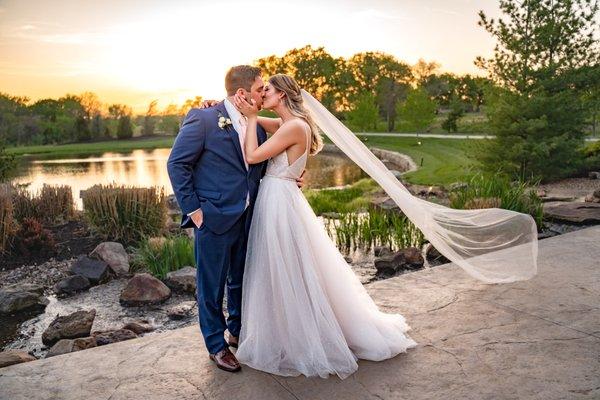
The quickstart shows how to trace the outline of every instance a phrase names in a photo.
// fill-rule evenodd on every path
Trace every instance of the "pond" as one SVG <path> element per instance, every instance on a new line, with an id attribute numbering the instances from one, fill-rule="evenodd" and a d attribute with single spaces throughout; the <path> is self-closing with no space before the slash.
<path id="1" fill-rule="evenodd" d="M 113 183 L 140 187 L 159 186 L 165 187 L 165 194 L 171 194 L 172 190 L 166 168 L 166 162 L 170 153 L 169 147 L 150 150 L 136 150 L 129 152 L 107 152 L 102 154 L 81 156 L 73 155 L 67 158 L 39 157 L 23 157 L 20 164 L 13 182 L 20 184 L 29 184 L 28 189 L 36 193 L 44 184 L 61 185 L 71 185 L 78 209 L 81 208 L 80 191 L 86 189 L 95 184 L 106 184 Z M 305 179 L 307 188 L 319 188 L 341 186 L 352 183 L 366 176 L 364 172 L 345 156 L 337 153 L 323 152 L 314 157 L 309 157 Z"/>

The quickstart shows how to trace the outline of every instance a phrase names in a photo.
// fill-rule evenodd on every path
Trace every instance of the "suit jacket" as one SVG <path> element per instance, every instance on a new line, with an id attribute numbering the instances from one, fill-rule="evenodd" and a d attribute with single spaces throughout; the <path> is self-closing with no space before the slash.
<path id="1" fill-rule="evenodd" d="M 258 192 L 259 183 L 266 170 L 267 161 L 251 165 L 246 169 L 237 132 L 231 124 L 222 129 L 218 125 L 219 116 L 230 118 L 222 101 L 215 106 L 204 109 L 191 109 L 186 116 L 173 145 L 167 164 L 167 169 L 174 193 L 183 213 L 181 224 L 182 228 L 196 227 L 187 214 L 199 208 L 203 211 L 203 224 L 217 235 L 227 232 L 244 212 L 248 193 L 250 200 L 249 210 L 251 211 Z M 266 133 L 258 124 L 257 129 L 259 145 L 268 139 Z"/>

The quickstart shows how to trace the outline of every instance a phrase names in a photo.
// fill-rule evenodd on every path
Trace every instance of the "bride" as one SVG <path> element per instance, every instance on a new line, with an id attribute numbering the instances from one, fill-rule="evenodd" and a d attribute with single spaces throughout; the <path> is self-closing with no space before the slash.
<path id="1" fill-rule="evenodd" d="M 261 182 L 249 234 L 243 283 L 242 324 L 236 356 L 239 361 L 253 368 L 278 375 L 291 376 L 303 375 L 326 377 L 333 373 L 344 379 L 357 370 L 357 359 L 378 361 L 393 357 L 418 344 L 405 333 L 410 329 L 402 315 L 381 312 L 337 249 L 296 184 L 305 167 L 308 155 L 315 155 L 322 147 L 322 140 L 314 122 L 304 105 L 300 87 L 292 77 L 278 73 L 270 78 L 264 93 L 263 107 L 274 111 L 280 118 L 258 117 L 258 107 L 241 96 L 235 97 L 235 105 L 247 118 L 245 149 L 246 162 L 253 165 L 269 159 L 265 176 Z M 273 135 L 259 147 L 256 133 L 257 123 Z"/>

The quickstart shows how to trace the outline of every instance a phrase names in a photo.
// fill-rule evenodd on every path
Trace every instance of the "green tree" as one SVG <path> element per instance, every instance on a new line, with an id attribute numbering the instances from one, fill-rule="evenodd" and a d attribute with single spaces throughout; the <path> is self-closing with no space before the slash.
<path id="1" fill-rule="evenodd" d="M 377 122 L 379 118 L 379 111 L 375 97 L 371 92 L 364 92 L 358 96 L 351 110 L 347 114 L 348 122 L 354 127 L 362 132 L 364 132 L 370 129 L 377 129 Z"/>
<path id="2" fill-rule="evenodd" d="M 463 116 L 465 112 L 464 105 L 461 101 L 455 100 L 451 103 L 450 110 L 446 118 L 442 124 L 442 128 L 449 132 L 457 132 L 458 129 L 457 124 L 458 120 Z"/>
<path id="3" fill-rule="evenodd" d="M 491 171 L 500 168 L 513 177 L 546 181 L 570 175 L 580 170 L 583 164 L 583 142 L 585 125 L 591 111 L 584 98 L 591 88 L 598 84 L 598 65 L 599 57 L 595 16 L 598 11 L 598 3 L 594 0 L 568 0 L 564 1 L 540 0 L 500 0 L 500 9 L 504 16 L 496 21 L 479 12 L 479 24 L 498 40 L 493 57 L 489 59 L 477 58 L 475 64 L 487 70 L 489 77 L 496 85 L 488 94 L 488 118 L 490 122 L 490 132 L 495 135 L 495 139 L 482 142 L 477 156 L 484 168 Z"/>
<path id="4" fill-rule="evenodd" d="M 118 119 L 117 138 L 120 139 L 128 139 L 133 136 L 133 132 L 131 118 L 129 115 L 123 115 Z"/>
<path id="5" fill-rule="evenodd" d="M 4 182 L 8 180 L 16 166 L 16 160 L 14 155 L 6 153 L 4 141 L 0 137 L 0 182 Z"/>
<path id="6" fill-rule="evenodd" d="M 398 113 L 403 120 L 406 121 L 410 128 L 417 132 L 421 132 L 431 124 L 435 120 L 436 106 L 435 102 L 431 100 L 426 92 L 422 89 L 414 89 L 408 95 L 406 101 L 397 105 Z"/>
<path id="7" fill-rule="evenodd" d="M 143 127 L 142 129 L 143 135 L 150 135 L 154 134 L 155 127 L 157 118 L 156 117 L 158 112 L 157 107 L 158 100 L 154 100 L 150 102 L 143 121 Z"/>

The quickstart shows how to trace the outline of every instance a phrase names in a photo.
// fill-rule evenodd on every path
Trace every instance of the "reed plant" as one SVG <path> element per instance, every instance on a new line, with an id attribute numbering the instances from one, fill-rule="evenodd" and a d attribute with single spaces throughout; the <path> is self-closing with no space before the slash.
<path id="1" fill-rule="evenodd" d="M 12 187 L 7 184 L 2 184 L 0 187 L 0 253 L 7 252 L 9 249 L 17 228 L 17 224 L 14 218 L 14 211 L 12 199 Z"/>
<path id="2" fill-rule="evenodd" d="M 186 235 L 178 235 L 166 237 L 154 237 L 142 239 L 136 247 L 132 249 L 133 258 L 132 262 L 134 270 L 146 270 L 159 279 L 165 278 L 167 273 L 181 268 L 185 266 L 192 266 L 195 264 L 193 240 Z"/>
<path id="3" fill-rule="evenodd" d="M 67 185 L 54 185 L 44 184 L 38 192 L 33 193 L 22 186 L 14 186 L 12 189 L 13 197 L 14 213 L 16 220 L 20 223 L 27 219 L 35 219 L 45 224 L 60 224 L 72 220 L 75 216 L 75 205 L 71 187 Z"/>
<path id="4" fill-rule="evenodd" d="M 530 186 L 537 187 L 539 181 L 529 183 L 522 181 L 516 181 L 512 182 L 509 178 L 502 174 L 486 175 L 479 173 L 471 177 L 467 185 L 457 189 L 450 193 L 449 198 L 451 207 L 458 209 L 499 208 L 510 210 L 522 213 L 530 214 L 534 218 L 539 230 L 543 225 L 543 210 L 542 201 L 536 193 Z"/>
<path id="5" fill-rule="evenodd" d="M 425 241 L 423 234 L 405 215 L 395 212 L 376 209 L 371 207 L 367 212 L 359 213 L 344 213 L 337 219 L 326 219 L 326 226 L 329 234 L 342 250 L 353 250 L 360 248 L 368 250 L 378 246 L 385 246 L 395 250 L 410 247 L 421 247 Z"/>
<path id="6" fill-rule="evenodd" d="M 111 185 L 95 185 L 85 191 L 82 197 L 84 215 L 91 228 L 104 238 L 115 241 L 119 241 L 129 244 L 137 242 L 146 237 L 158 236 L 165 230 L 166 218 L 166 200 L 163 187 L 155 187 L 143 188 L 109 184 Z"/>

